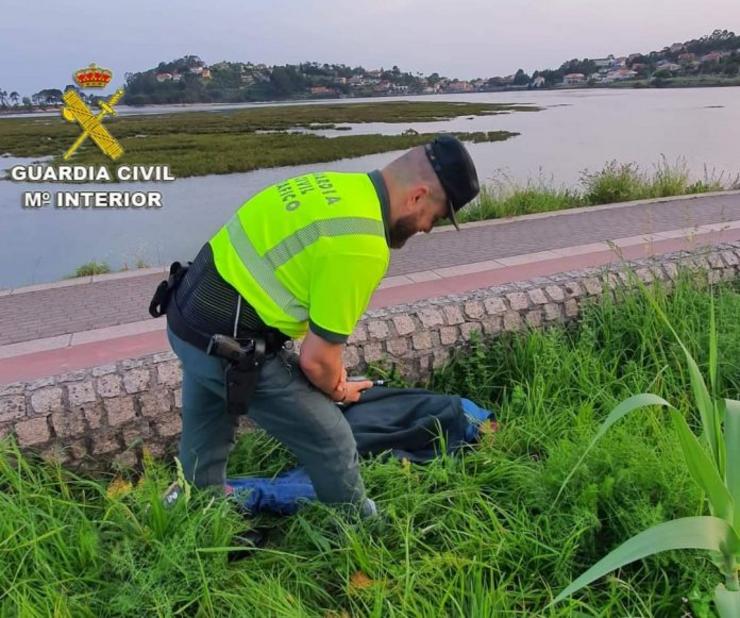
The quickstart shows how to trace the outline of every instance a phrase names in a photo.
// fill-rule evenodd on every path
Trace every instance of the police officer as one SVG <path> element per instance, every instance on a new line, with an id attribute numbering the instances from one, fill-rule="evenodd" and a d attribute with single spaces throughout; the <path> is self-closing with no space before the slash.
<path id="1" fill-rule="evenodd" d="M 314 173 L 289 179 L 268 187 L 246 201 L 234 215 L 201 249 L 174 292 L 167 310 L 169 342 L 182 363 L 182 433 L 179 454 L 186 478 L 199 487 L 224 486 L 227 458 L 234 445 L 238 417 L 225 411 L 225 360 L 205 353 L 209 338 L 218 332 L 242 340 L 259 335 L 268 343 L 255 391 L 243 412 L 291 451 L 310 476 L 319 499 L 326 503 L 353 503 L 364 516 L 375 513 L 375 504 L 366 497 L 353 434 L 336 402 L 355 403 L 372 383 L 348 381 L 341 350 L 389 266 L 389 248 L 399 249 L 415 232 L 430 232 L 437 221 L 448 216 L 457 227 L 454 213 L 476 196 L 479 190 L 476 168 L 462 143 L 451 135 L 440 134 L 429 144 L 411 149 L 380 170 L 369 173 Z M 282 343 L 303 336 L 299 356 L 289 352 Z"/>

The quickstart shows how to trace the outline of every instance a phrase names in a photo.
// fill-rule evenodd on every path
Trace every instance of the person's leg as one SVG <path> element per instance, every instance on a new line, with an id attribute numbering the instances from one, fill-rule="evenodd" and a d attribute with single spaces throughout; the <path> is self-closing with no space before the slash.
<path id="1" fill-rule="evenodd" d="M 225 405 L 224 365 L 220 359 L 209 355 L 179 338 L 168 329 L 168 338 L 173 349 L 182 362 L 183 370 L 182 395 L 182 433 L 180 443 L 179 456 L 186 479 L 197 487 L 204 487 L 213 485 L 225 486 L 227 459 L 235 444 L 235 432 L 238 422 L 238 418 L 226 412 Z"/>
<path id="2" fill-rule="evenodd" d="M 347 503 L 366 504 L 364 483 L 361 478 L 355 440 L 350 427 L 339 408 L 324 394 L 310 384 L 298 365 L 296 355 L 282 352 L 275 357 L 268 359 L 262 369 L 259 385 L 248 411 L 248 416 L 267 432 L 293 452 L 310 477 L 320 501 L 327 503 Z"/>

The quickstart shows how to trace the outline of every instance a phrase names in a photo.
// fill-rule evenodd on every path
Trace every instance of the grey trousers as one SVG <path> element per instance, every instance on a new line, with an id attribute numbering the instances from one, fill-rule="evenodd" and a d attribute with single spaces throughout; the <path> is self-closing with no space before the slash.
<path id="1" fill-rule="evenodd" d="M 296 355 L 284 350 L 268 358 L 262 368 L 258 385 L 247 415 L 269 434 L 285 445 L 305 468 L 321 501 L 328 503 L 364 503 L 365 489 L 360 473 L 356 444 L 351 430 L 341 411 L 328 397 L 309 382 L 299 367 Z M 172 348 L 182 363 L 183 372 L 182 395 L 182 432 L 179 455 L 186 478 L 197 487 L 224 484 L 228 456 L 235 444 L 235 433 L 238 419 L 226 412 L 224 372 L 226 361 L 209 355 L 178 337 L 168 327 L 167 332 Z"/>

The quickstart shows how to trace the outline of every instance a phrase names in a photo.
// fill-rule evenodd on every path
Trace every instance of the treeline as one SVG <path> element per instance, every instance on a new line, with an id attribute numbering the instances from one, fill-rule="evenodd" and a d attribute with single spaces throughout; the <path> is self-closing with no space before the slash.
<path id="1" fill-rule="evenodd" d="M 530 75 L 521 68 L 511 75 L 476 79 L 468 81 L 441 76 L 437 73 L 426 75 L 401 71 L 398 66 L 369 70 L 359 66 L 310 62 L 272 66 L 261 64 L 224 61 L 208 66 L 198 56 L 188 55 L 142 72 L 125 74 L 125 96 L 122 103 L 130 105 L 214 102 L 239 102 L 326 97 L 421 94 L 555 87 L 563 84 L 566 75 L 579 74 L 584 76 L 583 85 L 597 85 L 611 80 L 602 78 L 607 70 L 626 70 L 629 74 L 618 78 L 631 80 L 634 86 L 652 86 L 671 85 L 672 79 L 715 77 L 717 82 L 740 75 L 740 37 L 727 30 L 715 30 L 712 34 L 647 53 L 635 53 L 616 59 L 610 69 L 605 68 L 603 59 L 570 59 L 555 69 L 536 70 Z M 0 89 L 0 109 L 34 108 L 60 105 L 63 91 L 58 89 L 43 89 L 29 97 Z M 82 93 L 74 84 L 64 88 L 74 88 L 90 103 L 95 103 L 98 95 Z"/>
<path id="2" fill-rule="evenodd" d="M 132 105 L 174 103 L 258 101 L 316 96 L 334 96 L 377 93 L 378 85 L 389 92 L 420 93 L 428 82 L 423 76 L 403 72 L 396 66 L 388 70 L 369 71 L 360 66 L 354 68 L 341 64 L 320 64 L 316 62 L 270 66 L 259 64 L 223 61 L 207 67 L 197 56 L 186 56 L 180 59 L 160 64 L 154 69 L 126 75 L 126 94 L 124 103 Z"/>
<path id="3" fill-rule="evenodd" d="M 740 37 L 733 32 L 726 30 L 716 30 L 711 34 L 679 44 L 644 54 L 640 53 L 630 54 L 625 67 L 636 69 L 638 79 L 652 78 L 658 80 L 672 76 L 671 72 L 661 68 L 661 63 L 666 61 L 681 65 L 681 74 L 691 76 L 707 75 L 735 77 L 740 73 Z M 557 69 L 552 70 L 548 69 L 535 71 L 531 76 L 517 73 L 517 77 L 520 82 L 540 77 L 544 78 L 546 86 L 552 86 L 562 82 L 565 75 L 579 73 L 588 76 L 596 73 L 599 67 L 592 58 L 572 59 L 564 63 Z M 722 57 L 702 62 L 702 57 L 713 52 L 724 53 Z M 686 55 L 694 54 L 695 59 L 687 60 Z"/>
<path id="4" fill-rule="evenodd" d="M 0 89 L 0 108 L 8 109 L 12 108 L 30 110 L 37 108 L 60 106 L 62 102 L 63 92 L 69 89 L 75 90 L 84 101 L 91 105 L 96 104 L 97 100 L 106 98 L 99 95 L 88 93 L 82 90 L 74 84 L 69 84 L 65 86 L 64 91 L 55 88 L 43 89 L 29 96 L 22 96 L 16 91 L 10 92 Z"/>

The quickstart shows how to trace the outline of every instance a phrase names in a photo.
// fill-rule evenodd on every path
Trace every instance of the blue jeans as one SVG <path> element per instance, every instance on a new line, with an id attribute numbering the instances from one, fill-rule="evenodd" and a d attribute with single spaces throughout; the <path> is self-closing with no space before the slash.
<path id="1" fill-rule="evenodd" d="M 257 388 L 247 413 L 258 425 L 288 448 L 305 468 L 321 501 L 328 503 L 365 503 L 365 491 L 360 472 L 355 440 L 349 425 L 340 410 L 328 397 L 309 382 L 299 367 L 297 355 L 284 350 L 267 358 L 262 368 Z M 228 456 L 235 444 L 237 417 L 226 412 L 224 372 L 226 361 L 208 354 L 178 337 L 168 327 L 167 332 L 172 348 L 181 361 L 183 373 L 182 394 L 182 432 L 179 455 L 187 480 L 199 487 L 224 484 Z"/>

